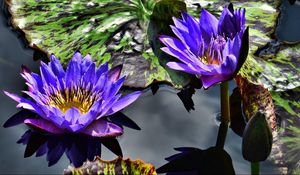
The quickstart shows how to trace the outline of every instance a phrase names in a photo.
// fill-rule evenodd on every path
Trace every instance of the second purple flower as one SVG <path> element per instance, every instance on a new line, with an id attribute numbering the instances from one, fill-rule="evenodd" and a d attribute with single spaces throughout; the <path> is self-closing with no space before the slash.
<path id="1" fill-rule="evenodd" d="M 182 19 L 173 18 L 174 24 L 176 26 L 171 26 L 172 30 L 177 37 L 177 38 L 162 35 L 160 38 L 161 42 L 166 46 L 162 48 L 163 51 L 177 58 L 180 62 L 168 62 L 167 66 L 173 69 L 197 75 L 201 80 L 204 88 L 206 89 L 218 83 L 232 79 L 237 73 L 245 61 L 248 53 L 248 28 L 246 29 L 245 25 L 246 21 L 245 16 L 245 9 L 240 9 L 234 10 L 232 4 L 229 4 L 223 11 L 219 19 L 219 20 L 214 16 L 204 9 L 202 10 L 200 20 L 199 21 L 183 11 L 182 15 Z"/>

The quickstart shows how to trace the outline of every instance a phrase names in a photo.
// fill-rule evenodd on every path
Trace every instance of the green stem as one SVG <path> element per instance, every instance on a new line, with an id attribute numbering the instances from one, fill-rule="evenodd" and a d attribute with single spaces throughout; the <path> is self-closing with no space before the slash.
<path id="1" fill-rule="evenodd" d="M 227 81 L 225 82 L 224 82 L 220 85 L 221 101 L 221 122 L 226 123 L 228 124 L 230 121 L 230 115 L 229 98 L 229 85 Z"/>
<path id="2" fill-rule="evenodd" d="M 251 174 L 254 175 L 259 175 L 260 169 L 260 168 L 259 164 L 260 166 L 259 162 L 251 162 Z"/>
<path id="3" fill-rule="evenodd" d="M 229 98 L 229 86 L 227 81 L 225 82 L 224 82 L 220 85 L 221 103 L 221 123 L 219 128 L 218 135 L 217 139 L 216 146 L 217 147 L 223 148 L 225 144 L 226 137 L 228 128 L 228 125 L 230 121 L 230 115 Z"/>

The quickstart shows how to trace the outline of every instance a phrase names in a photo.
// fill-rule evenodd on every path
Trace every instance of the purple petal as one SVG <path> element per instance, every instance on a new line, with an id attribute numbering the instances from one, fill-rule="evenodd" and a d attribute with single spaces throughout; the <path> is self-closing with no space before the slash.
<path id="1" fill-rule="evenodd" d="M 220 74 L 216 74 L 214 75 L 202 75 L 200 78 L 202 82 L 204 89 L 208 89 L 210 87 L 218 83 L 228 80 L 231 77 Z"/>
<path id="2" fill-rule="evenodd" d="M 230 38 L 232 39 L 234 35 L 238 32 L 237 31 L 234 21 L 235 22 L 233 14 L 226 8 L 223 11 L 223 12 L 218 25 L 218 31 L 219 35 L 225 36 Z"/>
<path id="3" fill-rule="evenodd" d="M 103 64 L 97 69 L 96 73 L 96 77 L 100 77 L 103 73 L 108 71 L 108 62 L 107 62 Z"/>
<path id="4" fill-rule="evenodd" d="M 187 24 L 183 21 L 177 18 L 173 17 L 172 17 L 174 24 L 176 27 L 177 28 L 183 31 L 189 32 L 188 31 Z"/>
<path id="5" fill-rule="evenodd" d="M 181 52 L 178 51 L 170 47 L 165 47 L 161 48 L 161 50 L 170 55 L 176 58 L 182 62 L 186 64 L 190 64 L 193 63 L 190 59 L 185 53 Z"/>
<path id="6" fill-rule="evenodd" d="M 55 126 L 52 122 L 42 119 L 27 119 L 23 122 L 26 124 L 31 126 L 42 130 L 50 133 L 57 134 L 61 134 L 66 133 L 66 131 Z"/>
<path id="7" fill-rule="evenodd" d="M 119 136 L 123 134 L 123 129 L 117 125 L 116 125 L 105 120 L 99 119 L 97 120 L 92 122 L 88 127 L 80 132 L 94 137 L 114 137 Z"/>
<path id="8" fill-rule="evenodd" d="M 125 76 L 124 76 L 118 80 L 114 83 L 112 85 L 110 89 L 109 96 L 112 97 L 116 95 L 119 91 L 125 81 Z"/>
<path id="9" fill-rule="evenodd" d="M 80 111 L 76 108 L 74 107 L 72 107 L 66 111 L 65 114 L 65 120 L 71 124 L 77 123 L 76 122 L 79 118 L 81 115 Z"/>
<path id="10" fill-rule="evenodd" d="M 61 128 L 63 128 L 63 124 L 66 122 L 65 118 L 65 114 L 57 108 L 55 107 L 46 107 L 42 110 L 44 111 L 48 110 L 49 112 L 48 117 L 45 119 L 50 120 L 58 127 Z"/>
<path id="11" fill-rule="evenodd" d="M 108 73 L 108 79 L 112 82 L 114 82 L 119 79 L 121 73 L 122 67 L 122 65 L 118 65 L 120 66 L 116 66 L 110 69 Z"/>
<path id="12" fill-rule="evenodd" d="M 237 58 L 233 55 L 228 55 L 225 60 L 223 64 L 222 65 L 221 64 L 222 74 L 231 75 L 234 73 L 237 66 Z"/>
<path id="13" fill-rule="evenodd" d="M 104 102 L 101 107 L 101 113 L 98 117 L 98 118 L 102 118 L 101 117 L 110 115 L 113 113 L 110 113 L 108 114 L 109 111 L 112 111 L 112 109 L 111 109 L 114 104 L 118 101 L 121 96 L 121 94 L 119 94 L 113 97 L 108 100 L 104 101 Z M 114 111 L 113 112 L 114 114 Z"/>
<path id="14" fill-rule="evenodd" d="M 85 126 L 84 125 L 76 124 L 71 124 L 73 125 L 69 125 L 67 129 L 72 132 L 77 133 L 81 131 L 81 130 L 85 128 Z"/>
<path id="15" fill-rule="evenodd" d="M 106 88 L 106 85 L 108 81 L 108 76 L 107 78 L 106 74 L 102 74 L 95 84 L 93 88 L 94 91 L 102 91 L 105 86 Z"/>
<path id="16" fill-rule="evenodd" d="M 198 50 L 201 50 L 201 46 L 202 38 L 200 34 L 197 36 L 192 36 L 190 32 L 186 32 L 174 27 L 175 26 L 171 26 L 171 28 L 173 32 L 181 41 L 185 46 L 187 48 L 193 53 L 198 56 L 199 56 L 200 51 Z"/>
<path id="17" fill-rule="evenodd" d="M 43 81 L 44 86 L 45 85 L 49 85 L 47 86 L 52 85 L 54 87 L 58 86 L 57 85 L 57 78 L 52 71 L 50 67 L 48 67 L 48 65 L 42 62 L 41 63 L 40 69 L 41 75 L 41 77 Z"/>
<path id="18" fill-rule="evenodd" d="M 95 64 L 92 60 L 91 56 L 88 54 L 84 57 L 84 58 L 81 63 L 81 75 L 85 75 L 83 74 L 86 73 L 86 72 L 90 66 L 91 64 Z"/>
<path id="19" fill-rule="evenodd" d="M 137 91 L 135 92 L 130 94 L 125 96 L 126 97 L 123 97 L 114 104 L 111 109 L 112 109 L 114 113 L 119 111 L 126 107 L 132 103 L 141 95 L 141 91 Z"/>
<path id="20" fill-rule="evenodd" d="M 15 94 L 14 94 L 4 91 L 5 94 L 17 102 L 18 102 L 17 108 L 21 107 L 37 113 L 38 114 L 42 116 L 45 116 L 44 112 L 33 102 L 17 95 Z"/>
<path id="21" fill-rule="evenodd" d="M 230 53 L 234 55 L 234 56 L 238 58 L 240 54 L 241 44 L 242 44 L 241 41 L 240 34 L 239 36 L 238 34 L 234 37 L 233 42 L 231 46 L 231 50 L 230 48 L 231 52 Z M 242 31 L 241 33 L 243 33 Z"/>
<path id="22" fill-rule="evenodd" d="M 193 37 L 194 41 L 193 43 L 196 43 L 193 45 L 199 46 L 199 44 L 201 37 L 200 25 L 198 21 L 196 19 L 185 12 L 182 13 L 185 14 L 186 18 L 186 23 L 188 28 L 188 32 L 192 39 Z"/>
<path id="23" fill-rule="evenodd" d="M 103 88 L 102 100 L 106 101 L 110 98 L 109 93 L 110 95 L 110 90 L 113 83 L 112 81 L 106 81 Z"/>
<path id="24" fill-rule="evenodd" d="M 75 61 L 76 62 L 81 63 L 82 59 L 82 57 L 81 53 L 77 51 L 77 53 L 76 51 L 71 59 L 71 61 Z"/>
<path id="25" fill-rule="evenodd" d="M 101 109 L 102 101 L 98 101 L 96 102 L 95 102 L 88 112 L 80 117 L 77 122 L 82 125 L 87 125 L 97 118 L 101 111 Z"/>
<path id="26" fill-rule="evenodd" d="M 197 70 L 194 69 L 196 68 L 191 67 L 193 66 L 189 64 L 189 65 L 181 63 L 173 62 L 169 62 L 168 61 L 167 66 L 172 69 L 181 71 L 186 72 L 190 74 L 199 74 L 201 73 Z"/>
<path id="27" fill-rule="evenodd" d="M 86 84 L 90 83 L 93 84 L 94 84 L 95 74 L 95 63 L 92 63 L 84 74 L 82 78 L 82 79 L 85 83 Z"/>
<path id="28" fill-rule="evenodd" d="M 80 84 L 79 83 L 79 82 L 81 74 L 80 64 L 78 64 L 78 62 L 72 60 L 72 61 L 69 62 L 66 73 L 65 77 L 66 83 L 66 88 L 70 88 L 74 85 Z"/>
<path id="29" fill-rule="evenodd" d="M 209 43 L 212 36 L 217 34 L 218 22 L 217 18 L 210 13 L 204 9 L 202 9 L 200 19 L 200 26 L 203 39 L 205 39 L 206 43 Z"/>
<path id="30" fill-rule="evenodd" d="M 87 54 L 84 58 L 84 60 L 89 61 L 87 62 L 92 62 L 92 59 L 90 54 Z"/>
<path id="31" fill-rule="evenodd" d="M 37 87 L 39 88 L 35 88 L 35 89 L 44 94 L 45 92 L 43 87 L 43 83 L 42 79 L 39 75 L 35 73 L 31 73 L 31 75 L 35 80 L 37 84 Z"/>
<path id="32" fill-rule="evenodd" d="M 183 62 L 187 64 L 190 63 L 194 63 L 198 64 L 199 60 L 195 58 L 195 56 L 190 55 L 186 54 L 188 53 L 186 46 L 179 40 L 175 38 L 167 36 L 163 36 L 163 35 L 159 38 L 161 42 L 165 44 L 168 48 L 162 48 L 163 51 L 179 59 Z"/>
<path id="33" fill-rule="evenodd" d="M 58 78 L 61 78 L 65 76 L 65 72 L 60 62 L 55 56 L 53 53 L 50 57 L 50 65 L 53 72 Z"/>

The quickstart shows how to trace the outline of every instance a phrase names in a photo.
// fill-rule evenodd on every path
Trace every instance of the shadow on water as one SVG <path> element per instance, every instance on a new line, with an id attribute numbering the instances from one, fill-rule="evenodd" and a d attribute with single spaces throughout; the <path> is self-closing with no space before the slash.
<path id="1" fill-rule="evenodd" d="M 125 129 L 125 134 L 118 138 L 121 147 L 125 158 L 129 157 L 133 159 L 139 158 L 155 165 L 155 167 L 159 167 L 167 162 L 163 159 L 177 152 L 172 151 L 174 147 L 192 147 L 201 148 L 204 150 L 215 144 L 218 128 L 218 124 L 215 119 L 216 114 L 218 113 L 220 108 L 219 101 L 219 90 L 217 86 L 207 91 L 201 90 L 197 90 L 193 97 L 195 110 L 188 113 L 173 89 L 163 87 L 153 96 L 150 92 L 146 93 L 132 105 L 123 112 L 132 119 L 141 127 L 142 131 L 137 131 L 129 129 Z M 18 36 L 12 32 L 7 24 L 7 21 L 3 19 L 4 15 L 1 12 L 0 19 L 0 90 L 7 90 L 11 92 L 18 93 L 24 88 L 24 82 L 19 74 L 21 64 L 25 65 L 35 72 L 38 72 L 38 68 L 39 62 L 32 62 L 33 51 L 29 49 L 24 48 L 18 39 Z M 36 158 L 34 157 L 23 159 L 25 148 L 15 143 L 27 129 L 24 125 L 13 128 L 5 129 L 0 127 L 0 135 L 1 139 L 0 144 L 1 149 L 0 154 L 0 173 L 27 173 L 31 174 L 42 173 L 50 173 L 61 174 L 69 164 L 68 158 L 64 156 L 54 165 L 49 168 L 45 157 Z M 293 41 L 294 38 L 300 38 L 300 33 L 296 26 L 300 26 L 298 16 L 300 6 L 295 3 L 294 7 L 287 4 L 287 0 L 284 4 L 281 22 L 277 32 L 278 36 L 281 40 L 286 40 Z M 234 169 L 237 174 L 246 174 L 250 172 L 250 164 L 243 159 L 241 151 L 241 138 L 229 130 L 226 142 L 225 149 L 230 155 L 232 159 Z M 14 102 L 0 92 L 0 126 L 13 114 L 17 112 Z M 278 173 L 275 166 L 271 162 L 267 161 L 261 164 L 261 173 L 267 173 L 274 174 Z M 115 155 L 111 153 L 108 149 L 102 149 L 102 155 L 104 159 L 114 159 Z M 230 90 L 234 88 L 233 82 Z"/>

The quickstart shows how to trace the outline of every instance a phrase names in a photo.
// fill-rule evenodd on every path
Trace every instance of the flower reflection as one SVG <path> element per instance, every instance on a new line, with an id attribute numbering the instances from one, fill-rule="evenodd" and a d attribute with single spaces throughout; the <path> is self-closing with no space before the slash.
<path id="1" fill-rule="evenodd" d="M 81 166 L 84 162 L 88 160 L 93 161 L 96 156 L 101 156 L 101 145 L 103 145 L 114 152 L 117 156 L 122 156 L 122 152 L 118 142 L 115 138 L 103 138 L 93 137 L 82 134 L 47 135 L 36 131 L 28 130 L 24 134 L 21 138 L 17 143 L 21 143 L 27 146 L 26 147 L 24 157 L 30 157 L 35 153 L 37 158 L 38 157 L 45 155 L 47 156 L 48 166 L 51 166 L 58 162 L 61 157 L 65 153 L 67 157 L 74 166 L 77 167 Z"/>
<path id="2" fill-rule="evenodd" d="M 29 130 L 25 132 L 21 138 L 17 143 L 21 143 L 27 146 L 26 147 L 24 157 L 31 157 L 35 152 L 37 157 L 47 155 L 48 166 L 51 166 L 58 162 L 64 152 L 72 164 L 76 167 L 80 166 L 87 160 L 93 161 L 96 156 L 101 156 L 101 145 L 103 145 L 117 155 L 122 157 L 122 151 L 119 144 L 117 139 L 114 137 L 94 137 L 84 134 L 76 133 L 56 134 L 52 134 L 38 128 L 33 127 Z M 118 127 L 122 128 L 125 126 L 133 129 L 140 130 L 139 126 L 135 123 L 129 118 L 121 112 L 118 112 L 106 118 L 109 121 L 115 123 Z M 38 118 L 37 114 L 27 110 L 22 110 L 10 118 L 4 125 L 4 127 L 10 127 L 23 122 L 28 117 L 34 118 Z"/>

